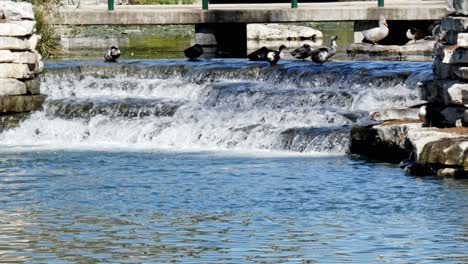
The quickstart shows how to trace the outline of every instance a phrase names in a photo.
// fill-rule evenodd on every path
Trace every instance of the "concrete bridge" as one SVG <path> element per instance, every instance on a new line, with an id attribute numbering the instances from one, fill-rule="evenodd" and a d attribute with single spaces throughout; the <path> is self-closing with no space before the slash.
<path id="1" fill-rule="evenodd" d="M 216 51 L 223 56 L 245 57 L 247 52 L 247 24 L 254 23 L 276 23 L 324 21 L 354 21 L 354 32 L 359 32 L 375 25 L 380 15 L 384 15 L 388 20 L 393 22 L 392 28 L 400 28 L 397 38 L 405 38 L 408 23 L 414 23 L 437 20 L 447 15 L 447 8 L 445 0 L 385 0 L 385 7 L 378 7 L 377 1 L 367 1 L 312 3 L 299 3 L 298 8 L 290 8 L 295 5 L 290 3 L 270 4 L 213 4 L 209 6 L 209 10 L 203 10 L 202 5 L 159 5 L 155 6 L 131 5 L 117 5 L 113 11 L 107 10 L 107 5 L 72 7 L 68 6 L 61 9 L 55 23 L 61 25 L 141 25 L 190 24 L 195 25 L 195 42 Z M 204 0 L 203 8 L 206 9 L 208 1 Z M 383 4 L 383 0 L 379 0 L 379 5 Z"/>
<path id="2" fill-rule="evenodd" d="M 278 4 L 211 4 L 208 10 L 203 10 L 201 5 L 125 5 L 115 6 L 115 10 L 109 12 L 106 5 L 73 7 L 67 6 L 61 9 L 56 24 L 71 25 L 149 25 L 182 24 L 255 23 L 277 23 L 323 21 L 362 21 L 377 20 L 380 14 L 386 15 L 387 20 L 413 21 L 418 20 L 433 20 L 443 18 L 447 13 L 447 7 L 444 0 L 385 0 L 385 7 L 377 7 L 377 1 L 330 2 L 322 3 L 303 3 L 299 2 L 298 9 L 292 9 L 290 3 Z"/>

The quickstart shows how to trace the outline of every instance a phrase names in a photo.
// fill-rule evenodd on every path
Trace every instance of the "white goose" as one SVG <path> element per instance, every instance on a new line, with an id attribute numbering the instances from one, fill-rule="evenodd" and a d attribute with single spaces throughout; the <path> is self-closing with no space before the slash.
<path id="1" fill-rule="evenodd" d="M 379 20 L 379 27 L 372 28 L 361 32 L 364 36 L 364 40 L 373 44 L 383 39 L 387 36 L 389 32 L 388 25 L 386 22 L 385 17 L 381 16 Z"/>

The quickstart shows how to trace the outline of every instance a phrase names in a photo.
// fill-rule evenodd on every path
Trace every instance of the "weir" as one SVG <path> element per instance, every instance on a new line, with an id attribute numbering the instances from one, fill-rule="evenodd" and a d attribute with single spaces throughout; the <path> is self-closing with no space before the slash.
<path id="1" fill-rule="evenodd" d="M 299 153 L 344 155 L 349 146 L 349 130 L 353 125 L 373 123 L 368 117 L 368 110 L 393 105 L 409 105 L 418 103 L 415 84 L 430 77 L 431 72 L 429 63 L 347 62 L 335 62 L 322 66 L 292 61 L 282 63 L 281 67 L 270 67 L 262 62 L 254 63 L 236 59 L 212 59 L 195 63 L 176 60 L 136 61 L 126 61 L 116 64 L 81 62 L 47 63 L 48 72 L 43 85 L 43 91 L 48 97 L 43 111 L 37 113 L 18 128 L 4 132 L 0 137 L 2 144 L 40 148 L 46 146 L 66 147 L 118 146 L 125 148 L 145 148 L 256 151 L 287 151 Z"/>

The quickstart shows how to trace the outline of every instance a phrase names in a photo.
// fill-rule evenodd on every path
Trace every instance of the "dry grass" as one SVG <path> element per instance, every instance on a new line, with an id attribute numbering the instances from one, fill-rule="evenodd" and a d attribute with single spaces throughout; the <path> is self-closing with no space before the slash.
<path id="1" fill-rule="evenodd" d="M 38 42 L 37 49 L 44 57 L 48 57 L 61 54 L 63 52 L 60 45 L 60 35 L 53 26 L 50 22 L 55 15 L 57 15 L 57 10 L 60 4 L 60 0 L 32 0 L 34 10 L 34 14 L 36 22 L 36 33 L 42 37 Z"/>

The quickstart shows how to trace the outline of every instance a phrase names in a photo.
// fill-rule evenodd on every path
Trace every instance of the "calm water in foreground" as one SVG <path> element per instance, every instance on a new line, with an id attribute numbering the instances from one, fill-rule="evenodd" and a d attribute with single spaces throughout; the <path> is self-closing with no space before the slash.
<path id="1" fill-rule="evenodd" d="M 407 177 L 397 167 L 352 160 L 345 157 L 333 157 L 237 155 L 224 153 L 108 152 L 82 151 L 78 152 L 44 151 L 40 153 L 2 153 L 0 167 L 1 209 L 0 228 L 0 256 L 2 262 L 59 263 L 159 263 L 164 262 L 197 263 L 348 263 L 466 263 L 468 259 L 468 181 Z"/>

